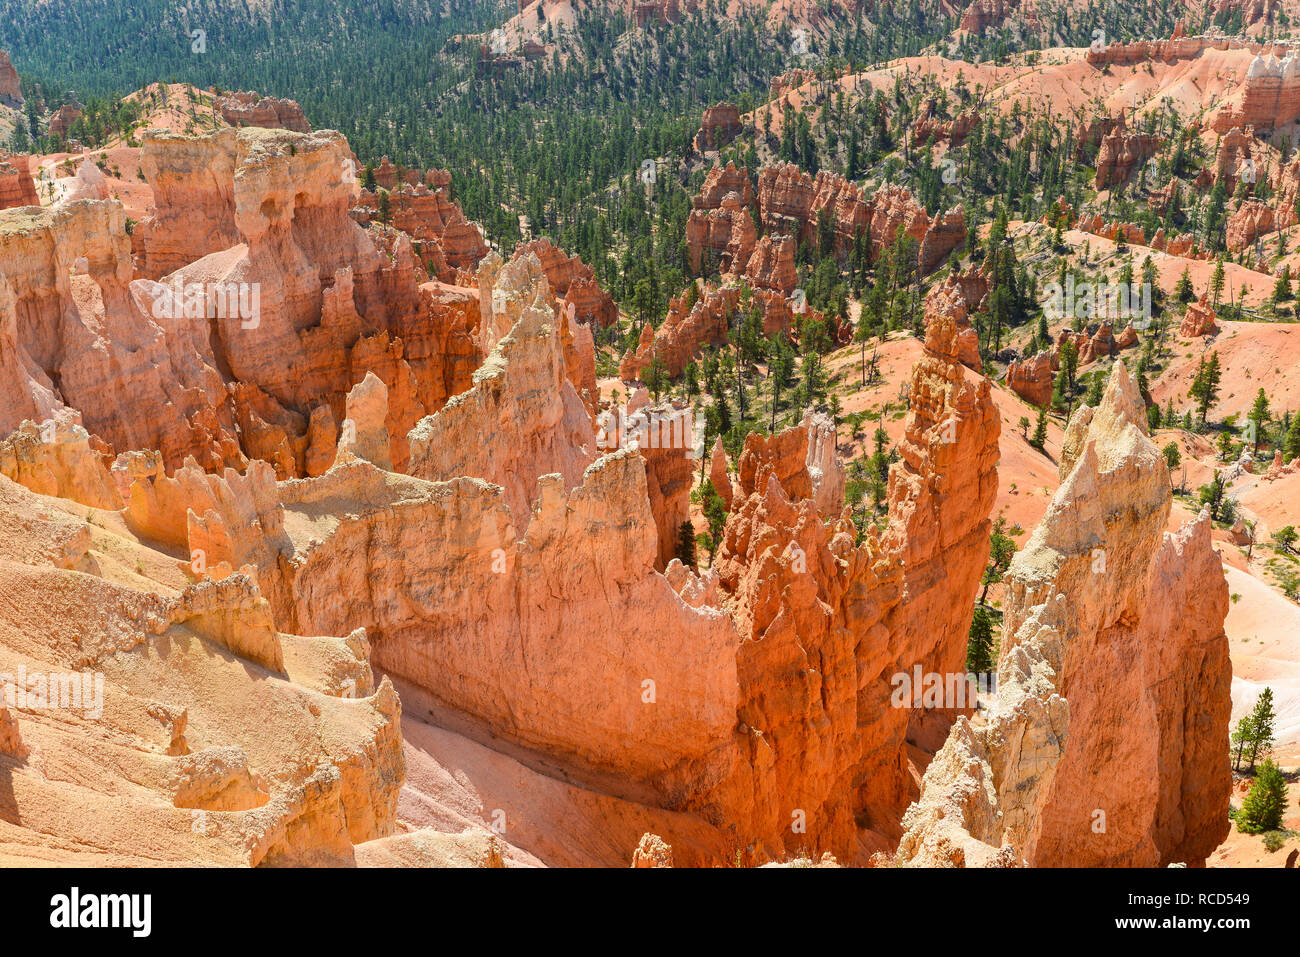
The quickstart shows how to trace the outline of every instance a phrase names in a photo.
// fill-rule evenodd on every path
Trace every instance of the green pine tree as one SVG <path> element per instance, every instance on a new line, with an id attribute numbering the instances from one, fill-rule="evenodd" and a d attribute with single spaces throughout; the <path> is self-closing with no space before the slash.
<path id="1" fill-rule="evenodd" d="M 1270 687 L 1266 686 L 1261 693 L 1250 716 L 1251 720 L 1252 736 L 1247 748 L 1250 769 L 1254 770 L 1258 757 L 1265 757 L 1271 752 L 1274 742 L 1274 728 L 1276 716 L 1273 706 L 1273 693 Z"/>
<path id="2" fill-rule="evenodd" d="M 1028 443 L 1041 452 L 1045 450 L 1045 444 L 1047 436 L 1046 407 L 1040 408 L 1033 436 Z"/>
<path id="3" fill-rule="evenodd" d="M 993 610 L 982 604 L 976 604 L 974 611 L 969 632 L 966 665 L 967 671 L 979 673 L 993 670 L 996 664 L 993 654 Z"/>
<path id="4" fill-rule="evenodd" d="M 1236 825 L 1239 832 L 1257 834 L 1278 829 L 1281 825 L 1286 796 L 1286 781 L 1272 759 L 1264 761 L 1248 794 L 1236 816 Z"/>
<path id="5" fill-rule="evenodd" d="M 687 567 L 695 568 L 697 564 L 696 545 L 696 535 L 693 523 L 688 519 L 680 523 L 679 534 L 676 550 L 676 557 Z"/>

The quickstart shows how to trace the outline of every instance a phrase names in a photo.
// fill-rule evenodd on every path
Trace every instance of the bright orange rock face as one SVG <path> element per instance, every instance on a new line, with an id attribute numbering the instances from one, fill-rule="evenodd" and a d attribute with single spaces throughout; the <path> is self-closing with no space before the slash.
<path id="1" fill-rule="evenodd" d="M 0 151 L 0 210 L 21 206 L 35 206 L 39 203 L 29 166 L 29 158 L 25 156 L 6 154 Z"/>
<path id="2" fill-rule="evenodd" d="M 686 239 L 692 271 L 698 274 L 705 265 L 723 272 L 739 272 L 746 267 L 754 250 L 757 233 L 749 208 L 752 191 L 747 171 L 729 162 L 726 167 L 714 167 L 707 176 L 700 195 L 694 198 L 686 229 Z"/>
<path id="3" fill-rule="evenodd" d="M 1161 144 L 1159 138 L 1151 134 L 1126 131 L 1121 121 L 1117 130 L 1104 136 L 1096 161 L 1096 188 L 1100 190 L 1126 182 L 1138 166 L 1156 153 Z"/>
<path id="4" fill-rule="evenodd" d="M 1179 335 L 1188 338 L 1193 338 L 1211 334 L 1217 330 L 1217 317 L 1213 308 L 1208 301 L 1207 296 L 1203 295 L 1198 301 L 1189 303 L 1179 329 Z"/>
<path id="5" fill-rule="evenodd" d="M 422 178 L 418 170 L 407 171 L 407 181 L 397 185 L 395 167 L 387 166 L 375 169 L 376 185 L 388 191 L 388 223 L 409 236 L 417 258 L 433 279 L 454 284 L 460 271 L 472 272 L 489 248 L 479 228 L 465 218 L 459 203 L 450 198 L 450 176 L 445 170 L 429 169 Z M 378 191 L 363 189 L 350 215 L 364 227 L 381 218 L 381 200 Z M 385 187 L 381 179 L 391 185 Z"/>
<path id="6" fill-rule="evenodd" d="M 156 206 L 129 244 L 121 205 L 109 199 L 0 212 L 0 452 L 0 649 L 44 667 L 100 671 L 114 694 L 99 726 L 18 706 L 0 708 L 0 752 L 11 772 L 0 833 L 7 858 L 107 863 L 303 864 L 568 862 L 690 866 L 761 862 L 828 853 L 853 864 L 896 845 L 917 792 L 910 756 L 967 729 L 958 707 L 898 705 L 896 678 L 914 671 L 961 674 L 996 492 L 999 420 L 988 381 L 974 372 L 969 314 L 988 293 L 979 272 L 954 273 L 927 302 L 925 350 L 909 381 L 910 407 L 888 482 L 889 524 L 861 534 L 844 512 L 846 477 L 832 420 L 815 414 L 776 436 L 749 435 L 733 473 L 719 443 L 707 468 L 729 507 L 713 565 L 702 571 L 672 559 L 700 461 L 685 442 L 637 445 L 601 430 L 592 327 L 604 309 L 581 262 L 538 240 L 505 260 L 492 251 L 431 280 L 416 259 L 427 216 L 361 226 L 351 152 L 339 134 L 245 128 L 195 138 L 151 133 L 143 148 Z M 1124 653 L 1147 656 L 1125 685 L 1161 729 L 1150 753 L 1124 752 L 1122 793 L 1090 790 L 1084 773 L 1113 742 L 1092 730 L 1059 764 L 1064 796 L 1047 803 L 1029 853 L 1054 861 L 1095 792 L 1128 815 L 1142 799 L 1141 760 L 1214 777 L 1219 753 L 1187 742 L 1215 739 L 1226 700 L 1213 634 L 1220 611 L 1200 532 L 1180 538 L 1155 567 L 1172 603 L 1201 601 L 1188 638 L 1174 632 L 1176 604 L 1155 606 L 1140 634 L 1100 630 L 1061 671 L 1079 729 L 1123 723 L 1091 685 L 1090 664 L 1117 673 Z M 657 334 L 648 324 L 623 369 L 635 379 L 654 356 L 680 370 L 703 342 L 722 341 L 744 291 L 704 285 L 693 302 L 680 296 Z M 860 206 L 846 185 L 823 177 L 810 202 L 868 230 L 915 229 L 921 259 L 950 232 L 893 189 Z M 1157 785 L 1160 808 L 1181 787 L 1192 795 L 1178 819 L 1161 811 L 1147 830 L 1163 857 L 1198 854 L 1224 816 L 1215 796 L 1168 772 Z M 736 267 L 755 277 L 755 306 L 788 324 L 794 238 L 767 234 Z M 441 176 L 402 177 L 391 167 L 392 196 L 446 188 Z M 705 194 L 745 197 L 749 177 L 733 168 L 714 177 Z M 625 411 L 644 420 L 690 412 L 636 394 Z M 224 283 L 250 295 L 229 312 L 206 313 Z M 499 845 L 487 822 L 499 810 L 508 822 Z M 1009 619 L 1036 612 L 1016 597 Z M 1200 649 L 1201 678 L 1184 664 Z"/>
<path id="7" fill-rule="evenodd" d="M 1247 248 L 1268 233 L 1275 231 L 1276 227 L 1274 212 L 1270 204 L 1257 200 L 1247 200 L 1229 218 L 1226 229 L 1226 240 L 1229 250 L 1240 251 Z"/>
<path id="8" fill-rule="evenodd" d="M 640 343 L 635 351 L 627 353 L 620 365 L 620 377 L 627 382 L 639 379 L 657 356 L 669 377 L 679 375 L 701 346 L 726 341 L 730 318 L 737 307 L 741 290 L 737 285 L 714 289 L 706 286 L 688 308 L 690 290 L 670 301 L 668 315 L 657 330 L 647 324 L 643 326 Z"/>
<path id="9" fill-rule="evenodd" d="M 706 109 L 703 114 L 701 128 L 697 133 L 693 142 L 694 149 L 699 152 L 722 149 L 740 132 L 742 126 L 740 110 L 736 105 L 723 102 Z"/>

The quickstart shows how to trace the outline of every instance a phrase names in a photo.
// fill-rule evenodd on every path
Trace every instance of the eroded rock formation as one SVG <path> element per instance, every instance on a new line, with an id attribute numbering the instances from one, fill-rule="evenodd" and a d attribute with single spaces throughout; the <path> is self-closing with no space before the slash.
<path id="1" fill-rule="evenodd" d="M 981 725 L 960 717 L 924 777 L 920 799 L 907 813 L 897 861 L 914 865 L 1165 866 L 1174 862 L 1201 863 L 1228 832 L 1229 767 L 1222 753 L 1228 730 L 1230 668 L 1223 620 L 1227 612 L 1227 587 L 1205 513 L 1174 535 L 1164 531 L 1172 504 L 1168 478 L 1159 450 L 1146 433 L 1142 401 L 1130 373 L 1117 362 L 1100 406 L 1080 409 L 1068 428 L 1061 464 L 1063 480 L 1042 522 L 1011 564 L 996 700 Z"/>
<path id="2" fill-rule="evenodd" d="M 264 97 L 254 92 L 235 92 L 216 98 L 214 105 L 226 123 L 233 127 L 251 126 L 272 129 L 286 129 L 298 132 L 311 132 L 311 127 L 297 102 L 268 96 Z"/>
<path id="3" fill-rule="evenodd" d="M 30 170 L 30 157 L 0 152 L 0 209 L 5 209 L 23 206 L 36 206 L 40 205 Z"/>
<path id="4" fill-rule="evenodd" d="M 704 111 L 700 130 L 696 134 L 693 143 L 694 149 L 698 152 L 722 149 L 741 131 L 742 125 L 739 108 L 733 104 L 722 102 Z"/>
<path id="5" fill-rule="evenodd" d="M 0 103 L 12 107 L 20 107 L 24 101 L 21 91 L 19 78 L 6 51 L 0 50 Z"/>
<path id="6" fill-rule="evenodd" d="M 538 257 L 552 290 L 574 306 L 574 317 L 577 321 L 602 328 L 607 327 L 618 319 L 618 309 L 611 295 L 600 287 L 591 268 L 577 256 L 568 256 L 556 247 L 546 237 L 517 245 L 514 257 L 530 253 Z"/>
<path id="7" fill-rule="evenodd" d="M 1095 164 L 1096 168 L 1095 187 L 1100 190 L 1127 182 L 1136 168 L 1156 153 L 1162 142 L 1154 135 L 1143 132 L 1125 130 L 1122 118 L 1117 128 L 1102 138 Z"/>
<path id="8" fill-rule="evenodd" d="M 863 196 L 857 186 L 837 175 L 822 170 L 815 178 L 791 164 L 766 167 L 759 173 L 757 198 L 762 222 L 769 233 L 794 235 L 800 242 L 816 244 L 819 218 L 828 217 L 832 227 L 832 248 L 837 256 L 847 257 L 860 233 L 868 235 L 873 262 L 895 240 L 900 230 L 917 243 L 918 263 L 923 272 L 930 272 L 966 239 L 964 213 L 956 208 L 931 219 L 906 188 L 888 183 L 869 199 Z"/>

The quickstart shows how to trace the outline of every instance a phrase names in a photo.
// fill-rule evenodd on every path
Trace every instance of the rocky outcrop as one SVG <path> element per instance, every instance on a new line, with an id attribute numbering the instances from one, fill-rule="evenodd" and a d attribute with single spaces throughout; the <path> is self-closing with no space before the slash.
<path id="1" fill-rule="evenodd" d="M 1186 338 L 1194 338 L 1212 334 L 1217 331 L 1217 316 L 1206 295 L 1202 295 L 1199 300 L 1188 304 L 1179 328 L 1179 335 Z"/>
<path id="2" fill-rule="evenodd" d="M 727 195 L 733 193 L 739 196 L 742 205 L 749 207 L 753 201 L 753 191 L 748 172 L 745 167 L 736 167 L 733 162 L 728 162 L 726 166 L 714 166 L 706 176 L 699 195 L 692 199 L 692 208 L 706 210 L 719 208 Z"/>
<path id="3" fill-rule="evenodd" d="M 1030 357 L 1014 360 L 1009 364 L 1006 375 L 1006 385 L 1014 392 L 1032 405 L 1041 408 L 1048 406 L 1052 399 L 1056 361 L 1055 352 L 1051 350 L 1043 350 Z"/>
<path id="4" fill-rule="evenodd" d="M 1135 169 L 1158 151 L 1162 142 L 1158 136 L 1143 132 L 1125 130 L 1122 120 L 1115 130 L 1106 134 L 1102 139 L 1096 161 L 1095 187 L 1100 191 L 1127 182 Z"/>
<path id="5" fill-rule="evenodd" d="M 957 329 L 958 350 L 957 357 L 960 363 L 976 372 L 981 372 L 982 364 L 979 352 L 979 337 L 969 318 L 970 312 L 980 308 L 988 293 L 988 283 L 982 272 L 973 268 L 963 273 L 950 273 L 943 283 L 935 285 L 927 295 L 925 303 L 927 315 L 945 314 L 952 319 Z"/>
<path id="6" fill-rule="evenodd" d="M 602 328 L 608 327 L 618 319 L 618 309 L 611 295 L 600 287 L 590 266 L 585 265 L 578 256 L 567 256 L 545 237 L 517 245 L 514 257 L 530 253 L 537 255 L 552 290 L 574 307 L 573 316 L 576 321 Z"/>
<path id="7" fill-rule="evenodd" d="M 758 198 L 761 220 L 769 233 L 794 235 L 801 243 L 816 243 L 818 222 L 825 215 L 832 224 L 832 249 L 839 258 L 848 256 L 860 232 L 868 233 L 873 262 L 896 239 L 900 230 L 917 243 L 918 265 L 927 273 L 945 260 L 950 252 L 965 242 L 964 214 L 959 208 L 946 212 L 933 221 L 906 188 L 888 183 L 869 199 L 864 198 L 857 186 L 842 177 L 822 170 L 815 178 L 792 165 L 766 167 L 759 173 Z"/>
<path id="8" fill-rule="evenodd" d="M 997 420 L 987 383 L 962 368 L 959 319 L 933 309 L 889 492 L 890 527 L 861 533 L 842 510 L 845 482 L 832 421 L 814 413 L 786 434 L 749 436 L 733 483 L 719 458 L 730 509 L 712 567 L 702 574 L 671 560 L 698 463 L 680 446 L 601 449 L 591 422 L 597 406 L 592 331 L 572 318 L 535 249 L 483 257 L 469 286 L 418 280 L 410 238 L 388 226 L 355 224 L 346 144 L 335 134 L 247 128 L 192 139 L 151 132 L 144 151 L 157 202 L 137 252 L 152 277 L 133 281 L 120 205 L 102 201 L 0 213 L 0 358 L 7 383 L 0 412 L 41 423 L 72 405 L 86 426 L 64 450 L 25 430 L 0 453 L 0 571 L 7 608 L 41 610 L 0 631 L 5 650 L 31 658 L 52 648 L 128 691 L 113 701 L 113 740 L 127 744 L 98 777 L 102 746 L 63 766 L 79 728 L 20 712 L 2 740 L 41 745 L 55 775 L 24 768 L 11 775 L 11 799 L 47 848 L 112 848 L 124 863 L 179 860 L 277 864 L 409 860 L 421 843 L 409 833 L 362 854 L 354 845 L 393 837 L 404 767 L 397 688 L 442 732 L 475 740 L 573 792 L 575 812 L 596 821 L 610 801 L 635 816 L 596 852 L 626 863 L 640 834 L 661 835 L 676 864 L 760 863 L 806 852 L 859 861 L 900 834 L 900 815 L 915 793 L 908 748 L 929 748 L 953 718 L 949 706 L 895 707 L 895 677 L 916 667 L 961 671 L 996 483 Z M 744 292 L 738 285 L 681 296 L 658 336 L 648 324 L 632 366 L 654 353 L 684 364 L 700 343 L 724 334 Z M 122 516 L 93 534 L 72 509 L 50 509 L 8 473 L 56 495 L 102 495 Z M 253 314 L 207 314 L 211 282 L 248 283 L 261 297 Z M 130 831 L 85 795 L 99 779 L 132 809 Z M 772 237 L 759 266 L 780 277 L 791 239 Z M 756 288 L 765 315 L 787 306 L 781 289 Z M 630 407 L 646 419 L 669 411 L 637 396 Z M 211 834 L 191 829 L 191 811 L 209 811 Z M 102 455 L 119 452 L 104 488 Z M 964 274 L 949 289 L 968 303 Z"/>
<path id="9" fill-rule="evenodd" d="M 80 105 L 75 100 L 60 107 L 51 117 L 48 124 L 49 135 L 53 137 L 66 138 L 73 124 L 82 117 L 83 113 Z"/>
<path id="10" fill-rule="evenodd" d="M 625 382 L 638 380 L 657 357 L 669 377 L 679 376 L 699 349 L 707 345 L 716 345 L 726 341 L 730 321 L 740 299 L 740 286 L 726 286 L 719 289 L 706 286 L 698 293 L 693 286 L 681 295 L 670 300 L 668 314 L 657 330 L 647 323 L 643 328 L 637 348 L 628 352 L 620 363 L 619 375 Z"/>
<path id="11" fill-rule="evenodd" d="M 386 471 L 392 470 L 388 429 L 388 392 L 382 381 L 372 372 L 368 372 L 362 382 L 353 387 L 347 396 L 346 417 L 343 421 L 335 463 L 357 460 L 367 461 Z"/>
<path id="12" fill-rule="evenodd" d="M 755 247 L 757 230 L 749 208 L 752 192 L 747 171 L 729 162 L 726 167 L 714 167 L 707 176 L 700 195 L 694 198 L 686 226 L 686 240 L 692 272 L 699 273 L 707 266 L 720 272 L 739 272 L 745 268 Z"/>
<path id="13" fill-rule="evenodd" d="M 926 100 L 920 109 L 910 131 L 911 139 L 914 146 L 923 147 L 930 143 L 945 143 L 952 147 L 960 146 L 965 139 L 979 122 L 979 113 L 975 109 L 960 112 L 954 118 L 945 120 L 939 117 L 940 106 L 937 99 L 932 97 Z"/>
<path id="14" fill-rule="evenodd" d="M 1253 136 L 1253 130 L 1242 130 L 1233 128 L 1227 131 L 1219 140 L 1213 165 L 1202 170 L 1196 181 L 1196 187 L 1204 188 L 1223 181 L 1227 193 L 1233 193 L 1241 181 L 1252 183 L 1264 174 L 1265 169 L 1270 165 L 1268 152 L 1265 146 Z"/>
<path id="15" fill-rule="evenodd" d="M 722 199 L 719 207 L 715 209 L 696 208 L 691 211 L 686 226 L 686 239 L 690 264 L 693 273 L 718 271 L 722 273 L 739 272 L 748 263 L 756 241 L 756 227 L 748 209 L 737 192 L 730 192 Z"/>
<path id="16" fill-rule="evenodd" d="M 988 380 L 961 365 L 963 347 L 961 328 L 952 314 L 926 311 L 925 356 L 914 366 L 909 392 L 910 411 L 899 447 L 901 461 L 890 470 L 888 497 L 891 523 L 881 542 L 884 549 L 904 562 L 903 597 L 908 615 L 893 637 L 909 652 L 901 662 L 905 672 L 920 664 L 923 674 L 964 675 L 965 649 L 961 636 L 968 634 L 973 603 L 954 601 L 953 596 L 974 595 L 987 558 L 991 512 L 997 489 L 999 419 Z M 912 712 L 908 736 L 933 749 L 956 713 L 950 708 Z"/>
<path id="17" fill-rule="evenodd" d="M 30 172 L 30 157 L 0 152 L 0 209 L 7 209 L 15 207 L 40 205 L 33 179 Z"/>
<path id="18" fill-rule="evenodd" d="M 305 474 L 313 409 L 326 403 L 335 424 L 343 420 L 346 392 L 373 370 L 388 388 L 394 465 L 405 465 L 405 432 L 444 397 L 448 376 L 440 369 L 430 376 L 412 375 L 412 365 L 443 364 L 430 343 L 448 336 L 430 297 L 422 297 L 410 241 L 403 233 L 377 226 L 365 231 L 347 216 L 358 185 L 347 177 L 351 155 L 343 138 L 334 132 L 306 134 L 251 128 L 221 131 L 195 140 L 156 131 L 145 137 L 143 166 L 155 189 L 155 212 L 138 225 L 139 271 L 149 277 L 173 269 L 160 283 L 136 283 L 141 301 L 166 304 L 191 291 L 235 290 L 242 297 L 239 311 L 206 308 L 216 330 L 202 339 L 218 346 L 223 378 L 236 381 L 234 412 L 245 435 L 260 437 L 247 453 L 274 462 L 283 477 Z"/>
<path id="19" fill-rule="evenodd" d="M 1037 30 L 1039 23 L 1036 0 L 974 0 L 963 10 L 957 29 L 981 36 L 989 27 L 1000 27 L 1013 13 L 1030 30 Z"/>
<path id="20" fill-rule="evenodd" d="M 837 256 L 847 256 L 858 232 L 870 229 L 872 219 L 872 208 L 855 185 L 842 177 L 824 171 L 813 177 L 792 164 L 765 167 L 759 172 L 757 197 L 761 220 L 768 233 L 794 235 L 799 242 L 815 244 L 818 221 L 823 214 L 831 219 L 834 234 L 833 247 Z"/>
<path id="21" fill-rule="evenodd" d="M 297 102 L 268 96 L 264 97 L 254 92 L 236 92 L 215 98 L 214 105 L 225 122 L 233 127 L 256 127 L 272 129 L 285 129 L 304 133 L 311 132 L 311 127 Z"/>
<path id="22" fill-rule="evenodd" d="M 672 848 L 657 835 L 647 832 L 642 838 L 634 852 L 631 867 L 636 868 L 673 868 Z"/>
<path id="23" fill-rule="evenodd" d="M 1230 669 L 1223 621 L 1228 608 L 1227 587 L 1205 513 L 1175 534 L 1164 532 L 1171 506 L 1168 477 L 1158 448 L 1146 434 L 1142 402 L 1132 376 L 1117 362 L 1100 406 L 1080 409 L 1069 426 L 1061 467 L 1064 479 L 1040 525 L 1011 564 L 996 699 L 981 727 L 960 718 L 924 776 L 920 800 L 908 811 L 897 862 L 916 865 L 1165 866 L 1176 861 L 1199 865 L 1226 835 L 1230 774 L 1222 749 L 1228 732 Z"/>
<path id="24" fill-rule="evenodd" d="M 182 316 L 155 318 L 141 306 L 129 285 L 132 269 L 122 206 L 111 202 L 74 202 L 54 209 L 23 208 L 0 212 L 0 370 L 9 386 L 0 400 L 0 435 L 16 429 L 24 418 L 43 423 L 65 407 L 80 411 L 84 428 L 115 449 L 157 448 L 177 464 L 191 454 L 216 467 L 244 462 L 235 437 L 234 421 L 206 330 Z"/>
<path id="25" fill-rule="evenodd" d="M 89 434 L 66 415 L 40 424 L 25 420 L 16 431 L 0 441 L 0 474 L 37 493 L 67 499 L 92 507 L 111 510 L 122 509 L 122 501 L 111 478 L 105 460 L 89 446 Z"/>
<path id="26" fill-rule="evenodd" d="M 1082 216 L 1074 227 L 1120 244 L 1128 243 L 1142 245 L 1146 243 L 1144 231 L 1141 225 L 1131 223 L 1113 222 L 1107 223 L 1100 213 L 1089 216 Z"/>
<path id="27" fill-rule="evenodd" d="M 590 415 L 569 374 L 564 348 L 563 316 L 559 313 L 537 256 L 526 254 L 503 267 L 486 290 L 496 313 L 491 322 L 508 331 L 494 342 L 482 366 L 474 374 L 472 387 L 446 404 L 439 412 L 423 419 L 411 430 L 409 474 L 435 482 L 465 475 L 502 486 L 505 503 L 518 529 L 526 529 L 538 491 L 538 477 L 557 473 L 563 490 L 582 484 L 584 470 L 595 460 L 596 440 Z M 463 436 L 476 436 L 474 442 L 464 442 Z"/>
<path id="28" fill-rule="evenodd" d="M 700 129 L 696 134 L 693 141 L 693 147 L 696 152 L 714 151 L 722 149 L 736 137 L 742 128 L 740 109 L 734 104 L 721 102 L 704 110 Z"/>
<path id="29" fill-rule="evenodd" d="M 114 555 L 99 555 L 82 573 L 70 569 L 42 543 L 77 521 L 0 476 L 0 564 L 14 627 L 0 629 L 0 645 L 32 673 L 66 673 L 87 688 L 63 713 L 30 702 L 0 716 L 0 746 L 11 757 L 39 749 L 40 760 L 15 761 L 7 776 L 11 854 L 34 861 L 120 866 L 205 863 L 222 866 L 293 865 L 344 866 L 354 863 L 353 846 L 393 834 L 405 767 L 401 736 L 401 706 L 389 681 L 374 686 L 364 634 L 343 638 L 294 636 L 276 631 L 255 583 L 244 574 L 174 589 L 144 579 L 145 567 L 113 569 Z M 322 679 L 332 669 L 351 676 L 350 694 Z M 143 546 L 138 551 L 147 564 L 166 557 Z M 128 539 L 114 538 L 113 550 L 132 546 Z"/>
<path id="30" fill-rule="evenodd" d="M 380 187 L 389 190 L 387 200 L 389 209 L 387 222 L 410 237 L 415 254 L 433 277 L 448 283 L 455 282 L 458 270 L 473 271 L 490 249 L 479 227 L 465 218 L 460 204 L 450 197 L 449 178 L 445 183 L 432 175 L 443 171 L 430 170 L 422 183 L 414 170 L 416 183 L 405 182 L 396 186 L 396 170 L 390 169 L 386 178 L 395 184 L 391 187 Z M 364 226 L 381 219 L 381 200 L 377 191 L 363 189 L 351 213 L 353 220 Z M 376 181 L 381 171 L 376 169 Z"/>
<path id="31" fill-rule="evenodd" d="M 1195 236 L 1190 232 L 1167 238 L 1162 227 L 1151 239 L 1151 248 L 1166 253 L 1171 256 L 1180 256 L 1185 258 L 1200 259 L 1207 259 L 1209 254 L 1197 248 Z"/>
<path id="32" fill-rule="evenodd" d="M 87 156 L 80 163 L 73 181 L 67 185 L 59 202 L 60 204 L 85 200 L 104 200 L 110 198 L 110 189 L 106 174 Z"/>
<path id="33" fill-rule="evenodd" d="M 798 281 L 795 259 L 795 242 L 792 236 L 783 236 L 774 238 L 770 235 L 764 235 L 754 244 L 753 251 L 744 267 L 744 274 L 755 287 L 769 289 L 788 294 L 794 290 Z"/>
<path id="34" fill-rule="evenodd" d="M 1114 333 L 1111 321 L 1103 321 L 1091 325 L 1077 333 L 1067 328 L 1061 330 L 1052 349 L 1041 351 L 1030 357 L 1014 360 L 1009 364 L 1006 376 L 1006 385 L 1032 405 L 1044 408 L 1052 399 L 1055 375 L 1060 366 L 1061 350 L 1067 342 L 1073 344 L 1080 366 L 1104 358 L 1112 357 L 1120 350 L 1137 344 L 1138 336 L 1132 325 L 1126 325 L 1118 337 Z"/>
<path id="35" fill-rule="evenodd" d="M 1256 56 L 1247 71 L 1240 111 L 1233 116 L 1238 125 L 1267 129 L 1292 123 L 1300 117 L 1300 62 L 1289 49 L 1286 56 L 1280 60 L 1270 51 L 1266 58 L 1262 53 Z"/>
<path id="36" fill-rule="evenodd" d="M 15 108 L 21 107 L 24 101 L 21 91 L 19 77 L 6 51 L 0 50 L 0 104 Z"/>
<path id="37" fill-rule="evenodd" d="M 816 72 L 810 69 L 800 68 L 795 68 L 772 78 L 769 82 L 769 98 L 773 100 L 779 99 L 787 93 L 800 87 L 816 78 Z"/>
<path id="38" fill-rule="evenodd" d="M 966 228 L 964 211 L 958 206 L 937 215 L 930 223 L 921 241 L 918 253 L 918 267 L 923 275 L 929 274 L 943 264 L 952 252 L 965 246 Z"/>
<path id="39" fill-rule="evenodd" d="M 1249 247 L 1266 234 L 1275 231 L 1277 228 L 1272 207 L 1266 202 L 1251 199 L 1246 201 L 1229 217 L 1226 228 L 1226 241 L 1228 249 L 1239 252 Z"/>

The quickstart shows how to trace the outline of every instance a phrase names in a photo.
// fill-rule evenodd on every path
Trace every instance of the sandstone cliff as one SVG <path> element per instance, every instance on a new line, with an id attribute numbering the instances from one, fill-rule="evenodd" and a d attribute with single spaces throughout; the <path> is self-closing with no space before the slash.
<path id="1" fill-rule="evenodd" d="M 36 206 L 40 205 L 29 167 L 30 157 L 0 152 L 0 209 L 5 209 L 22 206 Z"/>

